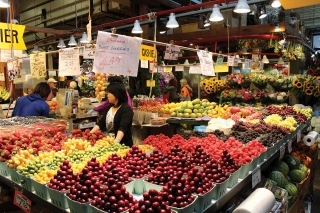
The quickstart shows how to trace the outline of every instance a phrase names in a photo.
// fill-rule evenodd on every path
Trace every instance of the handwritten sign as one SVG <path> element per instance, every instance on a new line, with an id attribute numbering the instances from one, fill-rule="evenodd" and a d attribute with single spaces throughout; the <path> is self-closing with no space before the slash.
<path id="1" fill-rule="evenodd" d="M 234 66 L 234 62 L 235 56 L 228 56 L 228 63 L 227 61 L 228 66 Z"/>
<path id="2" fill-rule="evenodd" d="M 45 52 L 39 52 L 41 53 L 31 54 L 30 55 L 30 64 L 31 76 L 38 79 L 46 76 L 46 56 Z"/>
<path id="3" fill-rule="evenodd" d="M 214 70 L 212 57 L 212 53 L 207 51 L 202 50 L 198 50 L 197 52 L 198 58 L 199 56 L 201 70 L 201 74 L 207 76 L 215 76 Z"/>
<path id="4" fill-rule="evenodd" d="M 136 37 L 131 37 L 120 35 L 114 36 L 113 34 L 106 32 L 98 31 L 97 43 L 96 44 L 96 49 L 93 66 L 93 70 L 96 72 L 111 74 L 115 74 L 127 76 L 132 76 L 136 77 L 138 72 L 139 62 L 140 46 L 143 39 Z"/>
<path id="5" fill-rule="evenodd" d="M 190 66 L 189 70 L 189 74 L 201 74 L 201 67 L 198 65 L 193 65 L 191 66 Z"/>
<path id="6" fill-rule="evenodd" d="M 15 190 L 13 203 L 20 208 L 26 213 L 30 213 L 31 211 L 31 204 L 32 204 L 30 199 L 29 199 L 19 191 L 17 190 Z"/>
<path id="7" fill-rule="evenodd" d="M 89 47 L 85 47 L 83 53 L 83 58 L 86 59 L 94 59 L 95 52 L 95 48 Z"/>
<path id="8" fill-rule="evenodd" d="M 21 58 L 22 56 L 22 50 L 14 50 L 8 49 L 10 50 L 0 49 L 0 62 L 7 62 L 10 58 L 11 60 L 12 56 L 18 57 Z"/>
<path id="9" fill-rule="evenodd" d="M 80 65 L 79 54 L 79 50 L 74 48 L 68 48 L 61 50 L 59 53 L 59 75 L 62 76 L 73 76 L 80 75 Z"/>
<path id="10" fill-rule="evenodd" d="M 164 59 L 169 60 L 177 60 L 179 55 L 180 49 L 179 47 L 172 45 L 167 45 L 166 47 L 165 56 L 164 54 Z"/>
<path id="11" fill-rule="evenodd" d="M 184 71 L 184 66 L 180 65 L 176 65 L 178 66 L 175 66 L 175 71 Z"/>
<path id="12" fill-rule="evenodd" d="M 259 166 L 252 172 L 252 188 L 254 188 L 261 180 L 261 170 Z"/>

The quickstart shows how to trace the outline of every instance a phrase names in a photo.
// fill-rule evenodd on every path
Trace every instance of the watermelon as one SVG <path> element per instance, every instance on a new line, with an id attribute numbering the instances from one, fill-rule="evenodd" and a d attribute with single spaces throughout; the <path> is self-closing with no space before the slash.
<path id="1" fill-rule="evenodd" d="M 291 184 L 293 183 L 289 183 L 285 185 L 284 184 L 284 189 L 286 189 L 288 193 L 288 195 L 293 197 L 297 196 L 298 192 L 298 190 L 296 186 L 297 185 Z"/>
<path id="2" fill-rule="evenodd" d="M 284 185 L 286 185 L 291 182 L 285 177 L 284 181 Z"/>
<path id="3" fill-rule="evenodd" d="M 299 166 L 299 170 L 303 171 L 307 176 L 308 170 L 308 169 L 304 164 L 300 164 Z"/>
<path id="4" fill-rule="evenodd" d="M 277 184 L 277 186 L 282 187 L 284 186 L 285 181 L 285 177 L 281 172 L 277 171 L 273 171 L 269 174 L 268 178 L 276 182 Z"/>
<path id="5" fill-rule="evenodd" d="M 284 175 L 287 176 L 289 172 L 289 166 L 283 161 L 277 161 L 273 167 L 276 168 L 274 169 L 280 172 Z"/>
<path id="6" fill-rule="evenodd" d="M 289 167 L 290 171 L 291 170 L 299 169 L 300 162 L 298 158 L 294 156 L 290 155 L 286 155 L 284 158 L 284 160 Z"/>
<path id="7" fill-rule="evenodd" d="M 291 180 L 292 181 L 298 183 L 299 183 L 304 179 L 306 178 L 306 174 L 302 171 L 297 169 L 295 170 L 293 170 L 289 172 L 289 176 Z"/>

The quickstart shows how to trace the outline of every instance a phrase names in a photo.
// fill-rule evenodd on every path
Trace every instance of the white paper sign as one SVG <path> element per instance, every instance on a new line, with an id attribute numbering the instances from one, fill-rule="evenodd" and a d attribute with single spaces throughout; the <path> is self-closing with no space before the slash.
<path id="1" fill-rule="evenodd" d="M 201 74 L 202 72 L 201 71 L 201 67 L 198 65 L 193 65 L 191 66 L 190 66 L 189 70 L 189 74 Z"/>
<path id="2" fill-rule="evenodd" d="M 94 59 L 93 68 L 94 71 L 99 73 L 114 74 L 122 75 L 127 76 L 132 76 L 136 77 L 138 72 L 139 61 L 140 51 L 140 46 L 143 39 L 135 37 L 131 37 L 120 35 L 114 36 L 113 34 L 106 32 L 98 31 L 98 34 L 96 46 L 96 51 Z"/>
<path id="3" fill-rule="evenodd" d="M 59 53 L 59 76 L 73 76 L 80 75 L 80 66 L 79 53 L 79 49 L 73 48 L 65 48 L 67 49 L 62 49 Z"/>
<path id="4" fill-rule="evenodd" d="M 280 151 L 280 155 L 279 160 L 280 160 L 284 157 L 285 151 L 285 145 L 283 145 L 282 147 L 281 145 Z"/>
<path id="5" fill-rule="evenodd" d="M 177 60 L 179 55 L 180 49 L 179 47 L 172 45 L 167 45 L 166 47 L 165 56 L 164 54 L 164 59 L 169 60 Z"/>
<path id="6" fill-rule="evenodd" d="M 148 68 L 148 60 L 140 60 L 141 68 Z"/>
<path id="7" fill-rule="evenodd" d="M 46 77 L 46 53 L 44 52 L 39 52 L 41 53 L 31 54 L 30 55 L 30 64 L 31 76 L 38 79 L 44 77 Z"/>
<path id="8" fill-rule="evenodd" d="M 261 180 L 261 171 L 259 165 L 252 173 L 252 188 L 254 188 Z"/>
<path id="9" fill-rule="evenodd" d="M 201 74 L 207 76 L 215 76 L 214 70 L 212 57 L 212 53 L 207 51 L 202 50 L 198 50 L 197 52 L 198 58 L 199 56 L 201 70 Z"/>
<path id="10" fill-rule="evenodd" d="M 155 72 L 156 68 L 155 65 L 158 63 L 154 62 L 151 62 L 150 60 L 150 66 L 149 71 L 150 73 Z"/>
<path id="11" fill-rule="evenodd" d="M 6 62 L 13 57 L 11 55 L 11 50 L 1 49 L 0 50 L 0 62 Z M 12 50 L 14 58 L 15 57 L 21 58 L 22 56 L 22 50 Z"/>
<path id="12" fill-rule="evenodd" d="M 180 65 L 176 65 L 178 66 L 175 66 L 175 71 L 184 71 L 184 66 Z"/>
<path id="13" fill-rule="evenodd" d="M 87 47 L 85 47 L 83 51 L 83 58 L 86 59 L 94 59 L 95 52 L 95 48 Z"/>
<path id="14" fill-rule="evenodd" d="M 0 81 L 5 81 L 5 77 L 4 73 L 0 73 Z"/>
<path id="15" fill-rule="evenodd" d="M 56 76 L 57 75 L 57 71 L 55 70 L 49 70 L 48 72 L 49 76 Z"/>
<path id="16" fill-rule="evenodd" d="M 235 56 L 228 56 L 228 63 L 227 61 L 228 65 L 229 66 L 234 66 L 234 60 Z"/>

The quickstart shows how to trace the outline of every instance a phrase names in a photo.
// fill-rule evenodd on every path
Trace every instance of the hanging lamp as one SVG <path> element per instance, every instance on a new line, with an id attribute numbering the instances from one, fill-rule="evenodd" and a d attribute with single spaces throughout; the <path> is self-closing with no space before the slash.
<path id="1" fill-rule="evenodd" d="M 131 32 L 131 33 L 135 34 L 139 34 L 143 32 L 142 27 L 141 29 L 140 22 L 137 20 L 135 20 L 134 26 Z"/>
<path id="2" fill-rule="evenodd" d="M 273 8 L 277 8 L 281 7 L 281 4 L 279 0 L 273 0 L 273 3 L 272 1 L 271 5 Z"/>
<path id="3" fill-rule="evenodd" d="M 32 51 L 32 53 L 38 53 L 39 51 L 38 45 L 34 45 L 34 47 Z"/>
<path id="4" fill-rule="evenodd" d="M 70 36 L 70 41 L 68 42 L 68 46 L 77 46 L 77 43 L 73 35 Z"/>
<path id="5" fill-rule="evenodd" d="M 259 19 L 262 19 L 266 17 L 267 16 L 266 9 L 266 8 L 263 4 L 259 9 L 260 12 Z"/>
<path id="6" fill-rule="evenodd" d="M 214 4 L 214 6 L 211 14 L 209 20 L 213 22 L 215 22 L 222 21 L 224 18 L 221 13 L 219 8 L 217 4 Z"/>
<path id="7" fill-rule="evenodd" d="M 277 63 L 277 64 L 284 65 L 284 61 L 283 61 L 282 57 L 280 57 Z"/>
<path id="8" fill-rule="evenodd" d="M 264 55 L 262 61 L 264 64 L 268 64 L 269 62 L 269 60 L 266 55 Z"/>
<path id="9" fill-rule="evenodd" d="M 63 39 L 61 38 L 60 37 L 59 42 L 57 46 L 59 48 L 65 48 L 66 46 Z"/>
<path id="10" fill-rule="evenodd" d="M 239 0 L 234 10 L 232 10 L 236 13 L 248 13 L 250 12 L 250 8 L 247 2 L 247 0 Z"/>
<path id="11" fill-rule="evenodd" d="M 167 28 L 175 28 L 179 27 L 179 24 L 176 20 L 175 15 L 174 13 L 170 13 L 169 20 L 166 25 Z"/>
<path id="12" fill-rule="evenodd" d="M 88 43 L 87 36 L 86 32 L 83 32 L 82 38 L 80 39 L 80 43 L 84 43 L 82 44 Z"/>
<path id="13" fill-rule="evenodd" d="M 0 8 L 9 8 L 10 6 L 10 4 L 8 0 L 0 0 Z"/>

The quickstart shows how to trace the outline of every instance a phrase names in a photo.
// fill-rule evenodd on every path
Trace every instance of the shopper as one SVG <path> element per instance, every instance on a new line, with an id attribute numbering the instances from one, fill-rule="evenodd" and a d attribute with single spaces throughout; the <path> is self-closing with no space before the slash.
<path id="1" fill-rule="evenodd" d="M 179 102 L 180 100 L 180 98 L 177 92 L 177 80 L 174 78 L 170 80 L 167 87 L 164 90 L 164 100 L 165 100 L 171 103 L 172 102 Z"/>
<path id="2" fill-rule="evenodd" d="M 181 79 L 180 82 L 181 87 L 180 98 L 181 101 L 190 101 L 192 97 L 193 91 L 192 89 L 188 84 L 186 79 Z"/>
<path id="3" fill-rule="evenodd" d="M 57 86 L 57 81 L 53 78 L 49 78 L 47 81 L 47 82 L 51 89 L 51 92 L 48 97 L 47 100 L 50 101 L 54 98 L 55 98 L 58 91 Z"/>
<path id="4" fill-rule="evenodd" d="M 94 108 L 94 111 L 100 112 L 104 112 L 105 109 L 110 105 L 109 100 L 106 100 L 105 102 L 98 106 Z M 119 76 L 112 76 L 108 77 L 108 82 L 111 83 L 119 83 L 123 84 L 123 79 Z M 132 102 L 129 94 L 126 90 L 127 101 L 128 105 L 132 108 Z"/>
<path id="5" fill-rule="evenodd" d="M 93 133 L 98 130 L 104 131 L 105 129 L 108 134 L 110 133 L 115 135 L 115 142 L 127 145 L 128 146 L 132 146 L 133 144 L 131 129 L 132 125 L 133 115 L 134 114 L 132 108 L 128 104 L 128 99 L 124 85 L 124 84 L 117 82 L 111 82 L 107 87 L 109 105 L 107 106 L 106 111 L 103 116 L 90 132 Z"/>
<path id="6" fill-rule="evenodd" d="M 20 97 L 16 102 L 12 115 L 12 117 L 19 116 L 23 117 L 30 116 L 40 116 L 49 117 L 49 113 L 50 109 L 48 103 L 47 105 L 46 100 L 51 92 L 51 88 L 46 82 L 42 82 L 37 84 L 33 91 L 33 93 L 26 96 Z"/>

